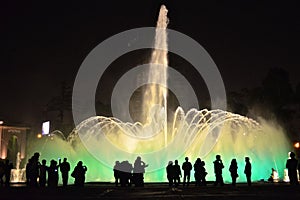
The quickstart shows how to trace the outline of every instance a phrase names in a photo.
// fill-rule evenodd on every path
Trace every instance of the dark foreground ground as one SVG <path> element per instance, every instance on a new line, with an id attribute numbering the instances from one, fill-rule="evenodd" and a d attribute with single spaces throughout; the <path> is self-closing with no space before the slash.
<path id="1" fill-rule="evenodd" d="M 143 188 L 137 188 L 133 187 L 127 188 L 116 187 L 110 183 L 87 183 L 84 188 L 77 188 L 71 185 L 70 185 L 65 188 L 59 187 L 55 189 L 46 188 L 42 189 L 38 188 L 28 188 L 21 185 L 8 188 L 0 188 L 0 200 L 9 199 L 50 199 L 54 200 L 63 199 L 252 199 L 256 200 L 259 199 L 300 199 L 300 186 L 291 186 L 286 183 L 255 183 L 250 187 L 244 184 L 239 184 L 235 187 L 228 185 L 215 187 L 211 184 L 205 187 L 197 188 L 193 185 L 187 188 L 180 187 L 176 190 L 169 189 L 166 183 L 146 183 Z"/>

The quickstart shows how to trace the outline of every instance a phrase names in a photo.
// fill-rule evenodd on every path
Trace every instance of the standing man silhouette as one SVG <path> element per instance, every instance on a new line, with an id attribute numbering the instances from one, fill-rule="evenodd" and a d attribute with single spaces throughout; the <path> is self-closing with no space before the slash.
<path id="1" fill-rule="evenodd" d="M 169 182 L 169 186 L 170 188 L 173 187 L 174 172 L 174 168 L 172 160 L 171 162 L 170 160 L 166 168 L 167 176 L 167 178 Z"/>
<path id="2" fill-rule="evenodd" d="M 192 169 L 192 165 L 188 160 L 190 159 L 187 157 L 185 157 L 185 161 L 182 165 L 182 170 L 184 171 L 183 186 L 184 187 L 185 187 L 186 182 L 188 187 L 189 186 L 190 180 L 190 174 Z"/>
<path id="3" fill-rule="evenodd" d="M 221 157 L 220 155 L 216 155 L 216 160 L 213 162 L 214 166 L 214 170 L 216 178 L 216 180 L 214 184 L 216 187 L 219 183 L 222 187 L 224 184 L 224 183 L 222 175 L 222 170 L 224 167 L 223 163 L 222 162 Z"/>
<path id="4" fill-rule="evenodd" d="M 297 176 L 297 169 L 298 161 L 295 157 L 295 153 L 294 152 L 290 152 L 290 157 L 287 161 L 286 163 L 286 167 L 288 170 L 288 175 L 290 180 L 290 184 L 293 185 L 297 185 L 299 184 Z"/>
<path id="5" fill-rule="evenodd" d="M 134 182 L 136 187 L 140 186 L 143 187 L 144 185 L 144 178 L 145 168 L 148 167 L 148 163 L 147 165 L 144 161 L 142 161 L 140 156 L 138 156 L 135 161 L 134 163 L 133 172 L 133 176 Z"/>
<path id="6" fill-rule="evenodd" d="M 238 176 L 237 170 L 238 170 L 237 162 L 236 159 L 232 159 L 231 162 L 229 169 L 231 175 L 232 181 L 232 186 L 235 186 L 236 184 L 236 180 Z"/>
<path id="7" fill-rule="evenodd" d="M 70 165 L 68 161 L 67 163 L 67 158 L 64 158 L 62 164 L 60 159 L 59 158 L 59 163 L 60 169 L 62 176 L 63 185 L 64 187 L 67 186 L 68 182 L 69 173 L 70 169 Z"/>
<path id="8" fill-rule="evenodd" d="M 71 174 L 72 177 L 75 178 L 74 185 L 80 187 L 84 187 L 85 179 L 85 175 L 87 171 L 87 167 L 83 165 L 83 162 L 81 161 L 79 161 L 75 167 L 72 173 Z"/>
<path id="9" fill-rule="evenodd" d="M 175 164 L 173 165 L 174 173 L 174 178 L 173 180 L 176 188 L 178 187 L 180 183 L 180 179 L 182 176 L 180 167 L 178 163 L 178 160 L 175 160 Z"/>
<path id="10" fill-rule="evenodd" d="M 118 184 L 119 182 L 120 184 L 120 173 L 121 175 L 120 168 L 120 162 L 118 161 L 116 161 L 113 169 L 115 181 L 115 185 L 117 188 Z"/>
<path id="11" fill-rule="evenodd" d="M 245 161 L 246 163 L 244 171 L 245 175 L 246 173 L 247 182 L 248 186 L 251 186 L 251 172 L 252 174 L 251 170 L 252 166 L 251 168 L 250 158 L 249 157 L 245 157 Z"/>
<path id="12" fill-rule="evenodd" d="M 46 186 L 47 178 L 48 166 L 46 166 L 46 162 L 48 162 L 44 159 L 43 158 L 42 163 L 39 169 L 39 183 L 40 187 L 44 187 Z"/>
<path id="13" fill-rule="evenodd" d="M 6 159 L 5 161 L 4 170 L 5 182 L 5 186 L 9 187 L 10 186 L 11 170 L 12 168 L 13 170 L 13 164 L 8 161 L 10 160 Z"/>

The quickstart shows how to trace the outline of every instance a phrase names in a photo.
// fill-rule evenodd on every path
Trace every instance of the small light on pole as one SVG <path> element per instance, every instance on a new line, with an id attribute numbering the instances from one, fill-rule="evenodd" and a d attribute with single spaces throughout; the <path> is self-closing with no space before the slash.
<path id="1" fill-rule="evenodd" d="M 295 142 L 294 145 L 295 148 L 298 149 L 300 148 L 300 142 Z"/>
<path id="2" fill-rule="evenodd" d="M 40 133 L 38 133 L 37 136 L 38 139 L 42 138 L 42 134 Z"/>

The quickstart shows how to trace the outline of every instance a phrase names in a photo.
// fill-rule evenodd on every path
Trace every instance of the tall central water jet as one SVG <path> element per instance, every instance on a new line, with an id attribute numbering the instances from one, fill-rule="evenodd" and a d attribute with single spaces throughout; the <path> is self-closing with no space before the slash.
<path id="1" fill-rule="evenodd" d="M 148 74 L 148 82 L 150 85 L 143 91 L 142 116 L 141 120 L 143 124 L 151 124 L 154 116 L 151 113 L 151 111 L 155 113 L 160 113 L 160 117 L 162 124 L 162 129 L 165 135 L 164 140 L 165 146 L 167 146 L 167 91 L 168 93 L 167 84 L 167 74 L 168 60 L 167 56 L 168 52 L 167 35 L 167 30 L 168 20 L 167 13 L 168 11 L 164 5 L 162 5 L 159 14 L 157 22 L 155 38 L 154 43 L 154 48 L 151 56 L 149 69 Z M 158 82 L 164 85 L 153 84 Z M 154 131 L 160 131 L 159 129 Z M 151 133 L 155 135 L 157 133 Z"/>

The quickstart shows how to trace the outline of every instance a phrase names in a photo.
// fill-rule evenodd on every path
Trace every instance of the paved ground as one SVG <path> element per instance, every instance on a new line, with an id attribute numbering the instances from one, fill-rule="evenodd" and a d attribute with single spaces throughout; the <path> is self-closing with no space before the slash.
<path id="1" fill-rule="evenodd" d="M 0 188 L 0 199 L 51 199 L 55 200 L 62 199 L 256 199 L 300 199 L 300 186 L 291 186 L 285 183 L 254 183 L 251 188 L 244 184 L 239 184 L 235 187 L 228 185 L 215 187 L 210 184 L 206 187 L 197 188 L 193 186 L 186 188 L 179 187 L 178 190 L 169 189 L 166 183 L 147 183 L 144 188 L 138 188 L 132 187 L 128 188 L 114 187 L 114 185 L 109 183 L 87 183 L 84 188 L 77 188 L 71 185 L 65 188 L 59 187 L 55 189 L 46 188 L 42 189 L 37 188 L 33 189 L 22 186 L 6 188 Z"/>

